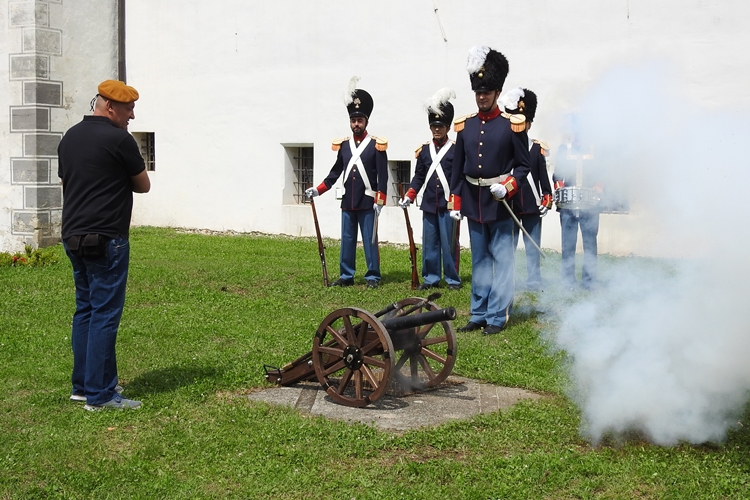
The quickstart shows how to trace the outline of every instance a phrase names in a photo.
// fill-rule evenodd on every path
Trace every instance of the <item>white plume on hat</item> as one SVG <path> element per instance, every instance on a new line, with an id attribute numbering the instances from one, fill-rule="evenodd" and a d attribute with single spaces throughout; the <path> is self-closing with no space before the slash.
<path id="1" fill-rule="evenodd" d="M 430 113 L 434 113 L 440 116 L 444 115 L 441 105 L 447 102 L 452 98 L 457 97 L 454 91 L 448 88 L 442 88 L 435 93 L 425 104 L 425 110 Z"/>
<path id="2" fill-rule="evenodd" d="M 486 46 L 473 46 L 469 51 L 467 62 L 467 71 L 472 74 L 478 71 L 484 64 L 487 55 L 491 49 L 490 47 Z"/>
<path id="3" fill-rule="evenodd" d="M 353 102 L 353 97 L 356 90 L 357 83 L 359 82 L 360 78 L 359 76 L 354 76 L 350 79 L 347 91 L 344 97 L 344 104 L 347 106 Z"/>
<path id="4" fill-rule="evenodd" d="M 501 96 L 499 100 L 499 104 L 506 108 L 510 110 L 514 110 L 517 108 L 519 100 L 526 96 L 523 88 L 519 87 L 511 90 L 502 96 Z"/>

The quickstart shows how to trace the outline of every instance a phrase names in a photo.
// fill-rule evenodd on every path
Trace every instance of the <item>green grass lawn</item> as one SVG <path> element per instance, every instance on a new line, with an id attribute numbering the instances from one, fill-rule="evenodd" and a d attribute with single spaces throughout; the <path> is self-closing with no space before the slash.
<path id="1" fill-rule="evenodd" d="M 117 353 L 120 379 L 128 397 L 144 401 L 142 410 L 89 412 L 68 401 L 71 369 L 70 324 L 75 302 L 70 264 L 59 246 L 59 264 L 47 267 L 0 267 L 0 499 L 95 498 L 444 499 L 537 498 L 560 499 L 587 498 L 629 499 L 750 498 L 750 433 L 745 426 L 731 432 L 724 444 L 659 447 L 635 437 L 618 444 L 593 447 L 579 437 L 579 411 L 566 394 L 565 356 L 544 343 L 540 330 L 554 325 L 554 318 L 539 312 L 534 294 L 518 293 L 510 328 L 498 335 L 459 334 L 455 374 L 538 392 L 546 397 L 501 412 L 401 434 L 300 414 L 292 409 L 251 402 L 243 395 L 264 388 L 263 364 L 281 366 L 311 349 L 313 331 L 328 313 L 344 306 L 357 306 L 373 312 L 411 295 L 408 249 L 384 244 L 381 249 L 383 282 L 379 290 L 367 290 L 362 279 L 363 253 L 359 250 L 357 287 L 325 290 L 314 239 L 251 235 L 213 236 L 152 228 L 136 228 L 131 233 L 131 263 L 126 307 L 119 332 Z M 463 250 L 461 274 L 467 285 L 457 292 L 444 290 L 438 304 L 458 309 L 458 327 L 469 318 L 470 255 Z M 338 241 L 326 241 L 332 281 L 337 275 Z M 543 275 L 551 280 L 558 274 L 559 254 L 544 260 Z M 523 254 L 517 254 L 517 269 L 525 276 Z"/>

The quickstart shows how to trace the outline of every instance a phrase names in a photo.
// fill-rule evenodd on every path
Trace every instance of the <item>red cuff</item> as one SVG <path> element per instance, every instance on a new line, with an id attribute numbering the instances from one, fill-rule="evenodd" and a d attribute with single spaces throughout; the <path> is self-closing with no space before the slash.
<path id="1" fill-rule="evenodd" d="M 375 202 L 377 205 L 384 206 L 386 202 L 386 194 L 382 192 L 378 191 L 375 196 Z"/>
<path id="2" fill-rule="evenodd" d="M 317 187 L 318 195 L 321 195 L 330 189 L 324 184 L 326 183 L 322 183 L 318 186 Z"/>
<path id="3" fill-rule="evenodd" d="M 447 208 L 450 210 L 459 211 L 461 210 L 461 197 L 456 195 L 451 194 L 447 204 Z"/>
<path id="4" fill-rule="evenodd" d="M 510 198 L 515 195 L 518 190 L 518 184 L 514 176 L 509 176 L 502 184 L 506 189 L 507 193 L 505 198 Z"/>
<path id="5" fill-rule="evenodd" d="M 554 185 L 554 189 L 564 188 L 565 186 L 565 182 L 561 180 L 557 180 L 559 181 L 555 181 Z"/>
<path id="6" fill-rule="evenodd" d="M 405 197 L 410 199 L 414 203 L 417 193 L 414 189 L 410 188 L 406 191 Z"/>
<path id="7" fill-rule="evenodd" d="M 553 208 L 553 198 L 551 194 L 545 194 L 542 200 L 541 205 L 549 209 Z"/>

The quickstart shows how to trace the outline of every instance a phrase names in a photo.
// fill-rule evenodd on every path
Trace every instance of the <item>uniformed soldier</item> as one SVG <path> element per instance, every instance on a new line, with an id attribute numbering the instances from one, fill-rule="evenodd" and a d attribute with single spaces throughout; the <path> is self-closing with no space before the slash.
<path id="1" fill-rule="evenodd" d="M 475 114 L 457 119 L 454 124 L 457 134 L 451 183 L 451 194 L 449 202 L 450 216 L 459 221 L 463 215 L 468 219 L 472 260 L 471 319 L 460 331 L 471 331 L 483 328 L 483 334 L 488 335 L 502 331 L 507 324 L 512 307 L 514 288 L 514 262 L 513 223 L 506 200 L 517 194 L 520 185 L 529 172 L 528 140 L 524 116 L 502 113 L 497 102 L 508 71 L 508 62 L 504 55 L 486 46 L 480 46 L 470 49 L 467 67 L 478 110 Z"/>
<path id="2" fill-rule="evenodd" d="M 530 171 L 521 187 L 520 191 L 513 201 L 513 208 L 524 228 L 535 242 L 536 246 L 524 235 L 527 274 L 526 287 L 531 290 L 541 290 L 540 251 L 536 248 L 541 246 L 541 220 L 553 205 L 552 191 L 548 174 L 546 159 L 549 155 L 549 148 L 545 143 L 538 140 L 529 138 L 528 145 L 530 160 Z M 538 102 L 536 94 L 531 90 L 519 87 L 502 96 L 500 101 L 507 113 L 515 114 L 520 112 L 526 119 L 526 129 L 528 133 L 534 120 Z M 514 235 L 515 249 L 518 245 L 520 228 L 516 226 Z"/>
<path id="3" fill-rule="evenodd" d="M 350 81 L 349 88 L 345 96 L 345 102 L 349 115 L 353 136 L 333 141 L 332 149 L 338 152 L 336 161 L 329 174 L 317 188 L 308 188 L 305 193 L 309 197 L 318 196 L 329 190 L 343 173 L 342 187 L 337 187 L 337 197 L 341 195 L 342 225 L 340 263 L 340 277 L 330 286 L 350 286 L 354 284 L 357 232 L 358 225 L 362 236 L 367 269 L 365 279 L 369 288 L 377 288 L 381 277 L 379 252 L 377 240 L 377 219 L 386 200 L 388 176 L 387 153 L 387 139 L 368 135 L 367 128 L 374 103 L 372 97 L 367 91 L 355 88 L 360 77 L 353 77 Z"/>
<path id="4" fill-rule="evenodd" d="M 458 222 L 451 218 L 447 205 L 450 193 L 449 182 L 452 170 L 454 143 L 447 137 L 454 117 L 454 109 L 448 99 L 456 97 L 452 90 L 444 88 L 433 95 L 426 105 L 429 125 L 433 139 L 416 149 L 415 173 L 408 190 L 398 205 L 404 210 L 417 199 L 421 199 L 420 205 L 423 215 L 422 256 L 422 272 L 423 282 L 417 289 L 422 290 L 438 287 L 443 273 L 449 289 L 454 290 L 459 289 L 461 283 L 458 273 L 459 248 L 455 229 Z"/>
<path id="5" fill-rule="evenodd" d="M 575 259 L 578 231 L 579 226 L 583 245 L 582 286 L 587 289 L 593 288 L 596 278 L 597 256 L 597 240 L 599 225 L 600 202 L 603 186 L 596 163 L 593 146 L 585 147 L 580 140 L 580 134 L 574 117 L 569 117 L 564 144 L 560 145 L 556 157 L 553 178 L 557 208 L 560 214 L 562 257 L 562 280 L 564 286 L 571 288 L 577 285 L 575 270 Z"/>

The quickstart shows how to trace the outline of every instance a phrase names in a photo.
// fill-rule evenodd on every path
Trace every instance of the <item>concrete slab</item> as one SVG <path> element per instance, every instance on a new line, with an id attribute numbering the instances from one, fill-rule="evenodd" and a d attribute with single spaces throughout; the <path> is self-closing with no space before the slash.
<path id="1" fill-rule="evenodd" d="M 253 393 L 247 397 L 252 400 L 296 408 L 301 412 L 349 422 L 359 422 L 385 430 L 402 431 L 441 424 L 447 421 L 467 419 L 479 414 L 488 413 L 511 407 L 519 401 L 526 399 L 539 399 L 541 395 L 521 389 L 496 386 L 457 376 L 449 376 L 440 386 L 428 391 L 397 396 L 386 394 L 374 403 L 364 408 L 347 407 L 334 402 L 325 392 L 317 382 L 305 382 L 286 387 L 276 387 Z"/>

